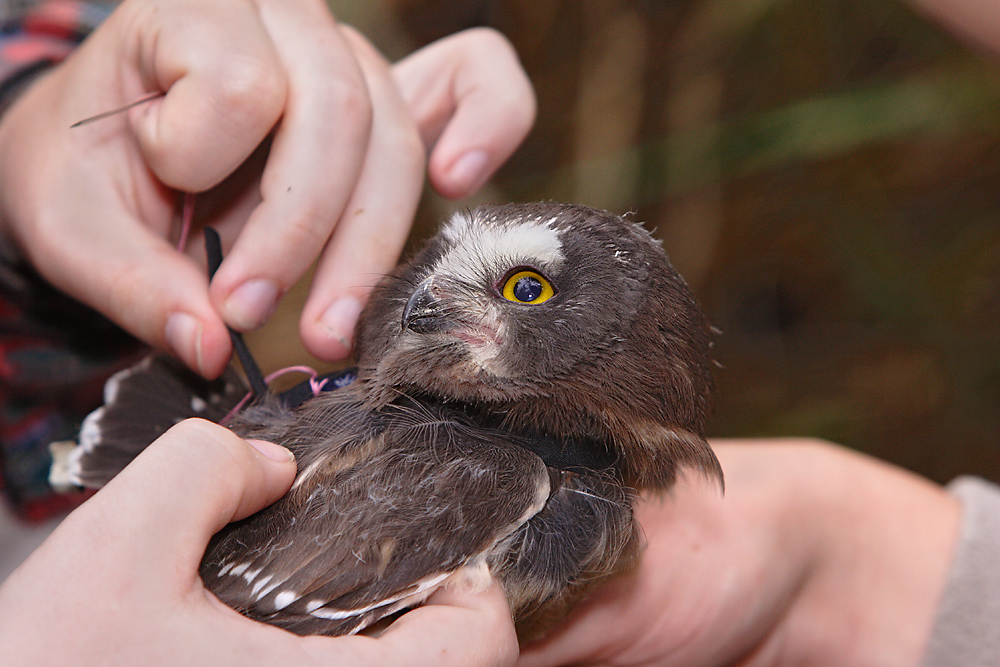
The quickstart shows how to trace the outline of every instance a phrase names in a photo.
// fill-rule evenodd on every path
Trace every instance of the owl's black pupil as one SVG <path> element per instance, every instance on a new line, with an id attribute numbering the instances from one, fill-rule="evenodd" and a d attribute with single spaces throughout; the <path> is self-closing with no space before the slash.
<path id="1" fill-rule="evenodd" d="M 541 294 L 543 290 L 543 286 L 539 280 L 530 276 L 526 276 L 519 279 L 514 286 L 513 293 L 517 300 L 523 302 L 531 302 L 537 299 Z"/>

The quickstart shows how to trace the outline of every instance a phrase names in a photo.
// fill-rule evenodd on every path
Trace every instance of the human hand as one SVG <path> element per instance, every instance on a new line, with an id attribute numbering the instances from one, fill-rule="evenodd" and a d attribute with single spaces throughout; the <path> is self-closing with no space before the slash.
<path id="1" fill-rule="evenodd" d="M 348 354 L 355 320 L 371 285 L 394 264 L 404 242 L 422 188 L 426 148 L 434 147 L 429 157 L 431 181 L 447 196 L 469 195 L 504 161 L 525 135 L 534 118 L 534 95 L 510 45 L 494 31 L 478 30 L 451 37 L 412 55 L 393 69 L 357 35 L 336 23 L 321 0 L 127 0 L 63 63 L 41 78 L 6 112 L 0 123 L 0 226 L 17 249 L 53 285 L 94 308 L 153 346 L 169 349 L 204 376 L 218 375 L 229 359 L 230 345 L 224 322 L 244 331 L 264 322 L 283 292 L 320 258 L 299 330 L 310 352 L 331 360 Z M 203 269 L 174 250 L 170 237 L 177 207 L 176 191 L 199 192 L 197 221 L 218 228 L 229 251 L 209 290 Z M 160 90 L 167 94 L 119 114 L 71 130 L 70 124 L 128 104 Z M 200 242 L 192 238 L 193 255 L 201 255 Z"/>
<path id="2" fill-rule="evenodd" d="M 689 473 L 663 500 L 647 498 L 636 510 L 649 544 L 636 570 L 600 588 L 551 636 L 523 649 L 519 667 L 577 664 L 638 665 L 816 665 L 917 665 L 921 658 L 958 535 L 958 502 L 935 485 L 901 470 L 826 443 L 713 442 L 727 479 L 724 496 L 709 482 Z"/>
<path id="3" fill-rule="evenodd" d="M 517 656 L 517 642 L 506 601 L 498 586 L 479 594 L 445 589 L 434 595 L 427 604 L 402 616 L 377 639 L 368 637 L 302 637 L 246 618 L 224 605 L 203 587 L 197 569 L 210 537 L 226 523 L 246 516 L 277 500 L 291 486 L 296 466 L 289 451 L 270 442 L 245 442 L 227 429 L 199 420 L 188 420 L 168 431 L 98 493 L 71 514 L 26 562 L 0 586 L 0 638 L 5 664 L 242 665 L 286 664 L 429 665 L 511 665 Z"/>

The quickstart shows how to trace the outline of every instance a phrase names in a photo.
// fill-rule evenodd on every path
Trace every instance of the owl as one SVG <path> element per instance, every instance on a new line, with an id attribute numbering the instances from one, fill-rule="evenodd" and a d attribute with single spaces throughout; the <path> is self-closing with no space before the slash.
<path id="1" fill-rule="evenodd" d="M 501 583 L 522 641 L 542 636 L 593 585 L 633 566 L 642 546 L 632 507 L 637 490 L 666 491 L 684 466 L 723 482 L 720 466 L 703 436 L 711 402 L 711 330 L 685 282 L 672 267 L 660 244 L 640 225 L 614 214 L 577 205 L 539 203 L 486 206 L 455 214 L 416 256 L 379 282 L 358 324 L 355 372 L 338 374 L 322 391 L 262 395 L 228 424 L 238 435 L 280 443 L 295 452 L 299 472 L 289 492 L 275 504 L 222 530 L 212 540 L 199 569 L 206 588 L 246 616 L 301 634 L 339 635 L 359 632 L 419 604 L 441 586 Z M 213 382 L 198 379 L 161 355 L 118 375 L 109 384 L 105 406 L 88 418 L 67 467 L 69 480 L 99 487 L 157 435 L 186 416 L 221 418 L 245 392 L 233 374 Z"/>

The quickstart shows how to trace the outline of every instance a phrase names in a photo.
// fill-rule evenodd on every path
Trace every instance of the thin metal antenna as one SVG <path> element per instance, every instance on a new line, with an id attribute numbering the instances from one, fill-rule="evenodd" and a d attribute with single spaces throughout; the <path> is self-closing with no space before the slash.
<path id="1" fill-rule="evenodd" d="M 165 96 L 166 92 L 156 92 L 143 97 L 117 109 L 104 112 L 98 114 L 73 123 L 70 127 L 72 129 L 124 112 L 134 107 L 148 102 L 161 97 Z"/>

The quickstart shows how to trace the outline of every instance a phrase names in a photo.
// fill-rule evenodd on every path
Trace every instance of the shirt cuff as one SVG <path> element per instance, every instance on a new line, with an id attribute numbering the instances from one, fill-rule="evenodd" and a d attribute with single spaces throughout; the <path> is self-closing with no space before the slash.
<path id="1" fill-rule="evenodd" d="M 992 667 L 1000 663 L 1000 488 L 984 480 L 971 477 L 960 477 L 948 485 L 948 491 L 962 502 L 963 512 L 961 531 L 945 590 L 939 605 L 923 663 L 924 667 Z"/>

